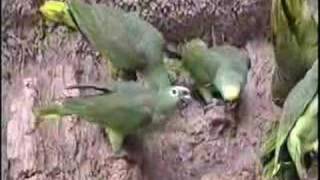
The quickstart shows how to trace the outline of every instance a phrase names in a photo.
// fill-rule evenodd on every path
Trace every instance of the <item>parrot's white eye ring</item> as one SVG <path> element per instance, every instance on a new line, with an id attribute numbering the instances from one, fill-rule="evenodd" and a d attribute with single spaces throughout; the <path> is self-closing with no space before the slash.
<path id="1" fill-rule="evenodd" d="M 172 93 L 173 96 L 177 96 L 177 90 L 176 89 L 172 89 L 171 93 Z"/>
<path id="2" fill-rule="evenodd" d="M 190 90 L 188 88 L 181 86 L 176 86 L 172 88 L 171 87 L 170 94 L 171 96 L 176 97 L 189 97 L 190 95 Z"/>

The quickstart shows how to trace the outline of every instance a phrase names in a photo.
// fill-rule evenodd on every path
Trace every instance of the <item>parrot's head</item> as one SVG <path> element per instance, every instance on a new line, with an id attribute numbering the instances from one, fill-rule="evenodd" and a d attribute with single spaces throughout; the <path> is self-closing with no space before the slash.
<path id="1" fill-rule="evenodd" d="M 202 50 L 207 49 L 207 46 L 205 42 L 200 39 L 194 39 L 190 41 L 185 44 L 182 48 L 182 57 L 190 56 L 191 55 L 197 52 L 201 52 Z"/>
<path id="2" fill-rule="evenodd" d="M 178 100 L 179 101 L 189 102 L 192 98 L 191 97 L 191 93 L 189 89 L 183 86 L 172 86 L 174 87 L 170 87 L 168 90 L 170 96 Z"/>
<path id="3" fill-rule="evenodd" d="M 243 80 L 239 78 L 235 78 L 231 81 L 228 79 L 222 82 L 221 83 L 220 87 L 218 87 L 220 90 L 222 96 L 226 101 L 233 102 L 239 99 L 241 91 L 242 86 L 241 85 Z"/>
<path id="4" fill-rule="evenodd" d="M 191 102 L 192 98 L 190 90 L 188 88 L 181 86 L 174 86 L 170 88 L 169 89 L 169 93 L 170 95 L 174 100 L 175 101 L 178 108 L 179 109 L 183 109 Z"/>
<path id="5" fill-rule="evenodd" d="M 191 102 L 192 99 L 190 90 L 188 88 L 181 86 L 169 86 L 169 87 L 162 89 L 159 93 L 159 98 L 157 102 L 157 110 L 160 111 L 164 113 L 173 112 L 176 107 L 184 107 Z"/>

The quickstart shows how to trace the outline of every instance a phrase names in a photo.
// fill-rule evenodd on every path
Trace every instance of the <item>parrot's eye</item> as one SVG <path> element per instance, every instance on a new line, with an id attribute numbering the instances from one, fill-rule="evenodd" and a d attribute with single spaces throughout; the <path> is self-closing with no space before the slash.
<path id="1" fill-rule="evenodd" d="M 178 90 L 176 89 L 171 89 L 170 92 L 171 96 L 176 97 L 178 96 Z"/>
<path id="2" fill-rule="evenodd" d="M 172 92 L 173 95 L 176 95 L 177 94 L 177 90 L 173 89 Z"/>
<path id="3" fill-rule="evenodd" d="M 186 88 L 181 86 L 177 86 L 173 88 L 170 91 L 170 95 L 174 97 L 178 97 L 179 99 L 184 98 L 189 98 L 190 96 L 190 91 Z"/>

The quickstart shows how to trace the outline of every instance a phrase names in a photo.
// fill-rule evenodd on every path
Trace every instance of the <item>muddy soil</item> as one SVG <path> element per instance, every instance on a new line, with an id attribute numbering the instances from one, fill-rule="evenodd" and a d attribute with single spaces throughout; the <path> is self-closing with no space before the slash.
<path id="1" fill-rule="evenodd" d="M 236 110 L 224 113 L 221 106 L 214 106 L 205 114 L 201 104 L 197 100 L 168 120 L 164 128 L 141 137 L 128 137 L 125 146 L 128 150 L 132 159 L 115 159 L 111 154 L 111 149 L 103 130 L 76 117 L 67 117 L 57 122 L 46 122 L 37 130 L 33 129 L 34 116 L 32 112 L 33 107 L 55 101 L 59 101 L 67 96 L 78 96 L 84 93 L 77 90 L 67 91 L 63 89 L 69 85 L 89 83 L 107 84 L 112 81 L 106 68 L 107 64 L 100 56 L 83 38 L 79 33 L 72 32 L 65 27 L 52 25 L 45 26 L 37 10 L 42 1 L 32 0 L 21 1 L 15 0 L 10 1 L 5 0 L 2 7 L 2 55 L 2 114 L 1 118 L 2 138 L 2 179 L 100 179 L 123 180 L 131 179 L 142 180 L 185 180 L 260 179 L 261 169 L 259 158 L 260 154 L 259 150 L 266 131 L 272 121 L 277 119 L 279 112 L 272 104 L 270 94 L 270 84 L 273 59 L 272 46 L 267 42 L 265 33 L 268 29 L 268 12 L 270 4 L 266 1 L 260 0 L 250 2 L 242 1 L 208 1 L 209 5 L 214 2 L 220 14 L 213 10 L 205 19 L 217 17 L 215 23 L 209 24 L 216 29 L 215 33 L 208 41 L 214 41 L 218 44 L 225 42 L 240 46 L 248 53 L 251 63 L 251 67 L 248 77 L 248 81 L 242 95 L 239 106 Z M 167 40 L 178 41 L 182 40 L 171 34 L 175 27 L 181 36 L 186 32 L 185 26 L 177 21 L 176 26 L 158 27 L 165 33 Z M 223 13 L 231 14 L 227 11 L 237 12 L 223 26 L 214 24 L 222 21 Z M 186 33 L 186 37 L 202 36 L 207 33 L 199 32 L 190 35 Z M 190 18 L 191 25 L 201 14 Z M 236 32 L 231 32 L 232 25 L 240 30 Z M 205 27 L 205 31 L 211 32 L 210 28 Z M 114 3 L 122 8 L 123 4 Z M 191 7 L 198 5 L 191 3 Z M 192 28 L 198 25 L 193 23 Z M 155 23 L 151 17 L 150 22 Z"/>

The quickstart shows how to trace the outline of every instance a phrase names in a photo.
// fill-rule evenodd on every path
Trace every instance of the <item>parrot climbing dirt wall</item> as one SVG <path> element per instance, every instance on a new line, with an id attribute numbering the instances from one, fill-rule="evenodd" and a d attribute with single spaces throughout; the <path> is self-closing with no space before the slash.
<path id="1" fill-rule="evenodd" d="M 137 179 L 165 180 L 218 179 L 258 179 L 261 171 L 258 160 L 259 148 L 265 130 L 269 123 L 276 118 L 277 112 L 274 111 L 271 101 L 269 88 L 272 66 L 272 47 L 260 38 L 267 37 L 269 16 L 270 2 L 265 0 L 247 1 L 230 0 L 140 1 L 108 1 L 104 3 L 119 6 L 127 10 L 138 10 L 142 16 L 161 30 L 167 39 L 173 42 L 181 41 L 185 38 L 202 37 L 209 42 L 221 43 L 226 42 L 243 47 L 249 54 L 251 61 L 251 68 L 238 112 L 222 113 L 222 107 L 214 107 L 206 114 L 196 101 L 170 119 L 162 131 L 157 131 L 138 142 L 136 137 L 130 137 L 126 143 L 133 160 L 115 159 L 111 157 L 111 149 L 102 130 L 94 125 L 79 120 L 75 117 L 65 118 L 61 121 L 44 123 L 39 129 L 34 130 L 32 124 L 35 118 L 32 113 L 32 107 L 70 96 L 77 96 L 83 93 L 77 90 L 65 91 L 66 86 L 78 83 L 101 83 L 110 82 L 109 72 L 106 72 L 101 58 L 83 39 L 78 33 L 72 33 L 65 28 L 52 26 L 45 28 L 37 10 L 44 1 L 30 0 L 23 1 L 13 0 L 4 0 L 1 11 L 2 15 L 2 107 L 1 111 L 2 145 L 1 149 L 2 157 L 2 179 L 107 179 L 118 180 Z M 237 126 L 236 132 L 232 134 L 231 127 Z"/>

